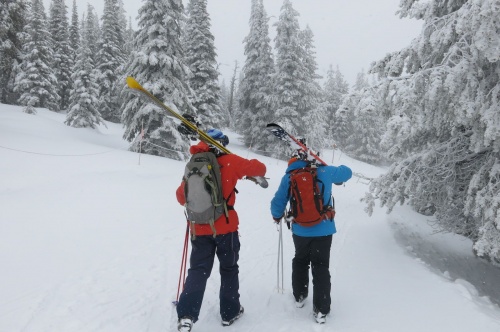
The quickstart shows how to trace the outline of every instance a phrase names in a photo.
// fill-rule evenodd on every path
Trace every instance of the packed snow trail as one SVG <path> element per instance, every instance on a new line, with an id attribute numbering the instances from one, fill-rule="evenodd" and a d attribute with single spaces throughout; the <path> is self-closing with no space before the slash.
<path id="1" fill-rule="evenodd" d="M 128 143 L 121 139 L 123 128 L 111 123 L 97 130 L 70 128 L 63 124 L 64 115 L 40 109 L 35 116 L 22 113 L 19 107 L 0 105 L 0 266 L 0 331 L 42 332 L 47 331 L 103 331 L 108 332 L 175 331 L 177 319 L 174 306 L 185 231 L 183 208 L 176 203 L 175 192 L 184 171 L 185 163 L 147 155 L 140 156 L 127 151 Z M 291 263 L 293 248 L 290 232 L 284 227 L 284 256 L 285 294 L 279 294 L 276 290 L 278 232 L 270 216 L 269 205 L 286 166 L 285 162 L 253 154 L 240 144 L 235 134 L 230 134 L 230 151 L 247 158 L 258 158 L 268 167 L 269 189 L 263 189 L 249 181 L 239 181 L 236 208 L 240 216 L 240 291 L 245 313 L 233 326 L 222 328 L 218 304 L 219 279 L 217 261 L 209 279 L 199 320 L 192 331 L 328 331 L 441 332 L 500 331 L 500 309 L 463 280 L 454 280 L 447 274 L 437 273 L 421 260 L 410 254 L 414 249 L 401 247 L 402 238 L 416 237 L 427 219 L 405 207 L 398 207 L 390 216 L 378 208 L 372 217 L 366 216 L 361 199 L 368 187 L 354 178 L 343 186 L 335 188 L 338 233 L 334 235 L 331 256 L 332 290 L 332 312 L 324 326 L 314 323 L 310 298 L 303 309 L 295 308 L 291 291 Z M 382 170 L 351 159 L 335 150 L 334 165 L 345 164 L 357 172 L 370 177 L 380 174 Z M 437 235 L 443 246 L 465 252 L 470 249 L 468 241 L 458 237 Z M 332 161 L 332 151 L 324 151 L 324 160 Z"/>

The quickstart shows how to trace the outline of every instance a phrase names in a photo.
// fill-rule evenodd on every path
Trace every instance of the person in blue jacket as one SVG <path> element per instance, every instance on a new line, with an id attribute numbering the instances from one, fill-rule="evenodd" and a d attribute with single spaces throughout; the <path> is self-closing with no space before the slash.
<path id="1" fill-rule="evenodd" d="M 317 322 L 323 324 L 326 320 L 326 315 L 330 313 L 331 299 L 331 282 L 329 269 L 330 253 L 332 241 L 332 235 L 336 233 L 335 223 L 332 217 L 312 226 L 303 226 L 293 222 L 291 226 L 295 251 L 295 255 L 292 262 L 292 287 L 297 307 L 302 308 L 308 295 L 309 277 L 309 264 L 311 268 L 313 284 L 313 312 Z M 279 223 L 284 216 L 284 212 L 290 199 L 290 172 L 297 169 L 307 166 L 307 161 L 292 157 L 275 195 L 271 202 L 271 213 L 275 222 Z M 332 205 L 331 199 L 332 195 L 332 184 L 341 184 L 349 180 L 352 176 L 352 172 L 349 167 L 342 165 L 337 167 L 333 166 L 323 166 L 319 165 L 317 173 L 319 186 L 324 185 L 323 192 L 323 205 Z"/>

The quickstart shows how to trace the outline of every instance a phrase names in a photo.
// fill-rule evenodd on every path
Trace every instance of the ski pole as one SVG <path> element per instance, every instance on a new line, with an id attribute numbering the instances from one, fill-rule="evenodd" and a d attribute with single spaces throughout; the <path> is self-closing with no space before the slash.
<path id="1" fill-rule="evenodd" d="M 181 290 L 181 279 L 182 281 L 182 289 L 183 291 L 185 280 L 186 271 L 187 263 L 187 257 L 189 238 L 189 223 L 187 223 L 186 231 L 182 256 L 181 264 L 178 283 L 178 287 L 176 299 L 173 303 L 175 305 L 179 304 L 178 303 L 179 298 Z"/>
<path id="2" fill-rule="evenodd" d="M 282 228 L 283 222 L 281 222 L 280 225 L 280 233 L 281 251 L 281 286 L 282 284 L 281 290 L 283 294 L 284 292 L 284 269 L 283 250 L 283 233 Z"/>
<path id="3" fill-rule="evenodd" d="M 277 273 L 277 288 L 279 294 L 279 292 L 283 293 L 284 291 L 284 286 L 283 265 L 283 246 L 282 227 L 282 223 L 280 220 L 279 227 L 279 231 L 278 252 Z M 280 266 L 281 268 L 281 288 L 280 285 Z"/>

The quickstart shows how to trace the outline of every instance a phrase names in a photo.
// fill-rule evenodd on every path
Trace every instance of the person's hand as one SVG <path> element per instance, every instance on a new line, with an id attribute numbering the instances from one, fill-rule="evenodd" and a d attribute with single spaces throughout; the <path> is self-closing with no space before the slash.
<path id="1" fill-rule="evenodd" d="M 324 219 L 329 220 L 333 220 L 335 216 L 336 213 L 334 208 L 330 206 L 328 206 L 324 214 Z"/>
<path id="2" fill-rule="evenodd" d="M 345 183 L 342 182 L 338 183 L 334 183 L 335 185 L 340 186 L 344 184 Z"/>
<path id="3" fill-rule="evenodd" d="M 277 224 L 279 224 L 280 223 L 283 216 L 281 216 L 277 218 L 275 217 L 273 217 L 274 222 Z"/>
<path id="4" fill-rule="evenodd" d="M 197 132 L 190 127 L 184 123 L 182 121 L 182 123 L 178 125 L 177 129 L 180 134 L 194 141 L 197 140 L 198 134 Z M 194 116 L 187 113 L 185 113 L 181 115 L 183 117 L 197 127 L 200 125 L 200 124 Z"/>

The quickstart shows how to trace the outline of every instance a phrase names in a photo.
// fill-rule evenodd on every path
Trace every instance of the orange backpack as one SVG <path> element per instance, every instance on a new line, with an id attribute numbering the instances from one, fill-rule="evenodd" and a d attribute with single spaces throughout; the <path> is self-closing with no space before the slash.
<path id="1" fill-rule="evenodd" d="M 293 217 L 293 221 L 303 226 L 312 226 L 317 224 L 326 219 L 333 219 L 335 212 L 332 206 L 323 204 L 324 185 L 317 177 L 317 167 L 309 165 L 308 166 L 294 170 L 290 172 L 290 209 L 288 216 Z M 319 184 L 321 182 L 321 191 Z"/>

